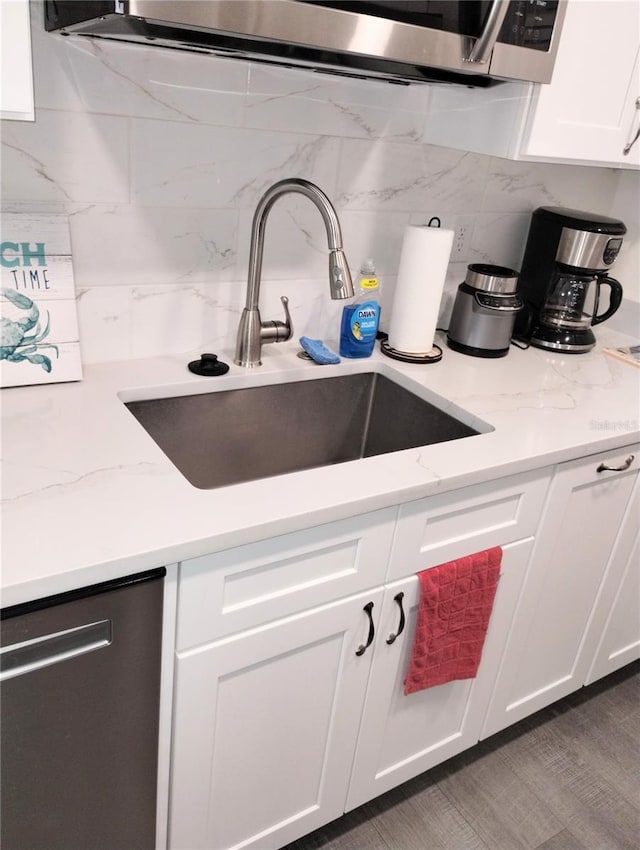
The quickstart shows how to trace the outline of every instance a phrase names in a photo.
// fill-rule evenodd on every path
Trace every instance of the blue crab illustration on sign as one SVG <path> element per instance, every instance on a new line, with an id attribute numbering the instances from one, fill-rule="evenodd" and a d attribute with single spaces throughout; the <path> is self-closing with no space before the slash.
<path id="1" fill-rule="evenodd" d="M 40 323 L 40 312 L 36 304 L 29 298 L 21 293 L 8 289 L 0 289 L 0 300 L 3 314 L 0 318 L 0 360 L 15 362 L 27 361 L 40 366 L 48 373 L 52 370 L 51 358 L 39 352 L 39 349 L 54 349 L 57 358 L 60 352 L 55 344 L 44 342 L 50 331 L 49 313 L 43 329 Z"/>

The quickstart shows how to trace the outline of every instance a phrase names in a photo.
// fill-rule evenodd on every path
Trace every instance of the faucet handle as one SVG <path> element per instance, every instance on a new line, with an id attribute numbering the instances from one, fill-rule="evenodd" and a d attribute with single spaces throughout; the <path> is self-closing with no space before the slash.
<path id="1" fill-rule="evenodd" d="M 289 340 L 293 335 L 293 326 L 288 306 L 289 300 L 287 296 L 281 296 L 281 301 L 283 305 L 285 316 L 285 322 L 273 320 L 262 323 L 260 336 L 263 343 L 278 342 L 283 342 Z"/>

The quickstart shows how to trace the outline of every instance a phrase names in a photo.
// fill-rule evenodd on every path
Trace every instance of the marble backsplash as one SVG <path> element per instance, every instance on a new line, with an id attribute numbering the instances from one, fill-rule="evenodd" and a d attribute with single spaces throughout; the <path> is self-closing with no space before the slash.
<path id="1" fill-rule="evenodd" d="M 354 274 L 365 257 L 374 257 L 382 284 L 383 326 L 390 310 L 404 227 L 438 215 L 446 228 L 465 224 L 468 236 L 464 249 L 452 257 L 441 307 L 441 322 L 446 324 L 456 288 L 470 262 L 487 262 L 519 268 L 532 209 L 545 203 L 616 215 L 615 201 L 627 172 L 588 167 L 518 163 L 423 144 L 431 88 L 362 81 L 182 52 L 62 37 L 43 32 L 41 4 L 32 3 L 36 122 L 2 122 L 2 204 L 5 211 L 63 212 L 69 214 L 84 363 L 169 353 L 233 348 L 238 318 L 244 302 L 251 220 L 257 202 L 267 186 L 284 177 L 303 177 L 316 183 L 335 203 L 342 225 L 345 249 Z M 279 199 L 268 221 L 263 268 L 262 318 L 280 318 L 280 294 L 289 295 L 296 334 L 336 339 L 342 304 L 328 300 L 326 236 L 318 212 L 305 198 L 292 195 Z"/>

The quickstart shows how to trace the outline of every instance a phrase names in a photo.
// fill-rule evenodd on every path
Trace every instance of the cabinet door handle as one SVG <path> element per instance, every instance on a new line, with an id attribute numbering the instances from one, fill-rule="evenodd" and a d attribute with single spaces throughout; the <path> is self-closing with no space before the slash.
<path id="1" fill-rule="evenodd" d="M 369 632 L 366 644 L 361 644 L 355 654 L 358 656 L 362 656 L 374 640 L 375 632 L 374 623 L 372 615 L 372 610 L 374 606 L 374 602 L 369 602 L 364 606 L 363 611 L 367 614 L 369 621 Z"/>
<path id="2" fill-rule="evenodd" d="M 403 603 L 404 593 L 400 592 L 393 598 L 399 607 L 400 613 L 400 619 L 398 629 L 396 633 L 391 633 L 385 642 L 390 645 L 394 643 L 398 636 L 400 636 L 405 627 L 405 616 L 403 608 Z"/>
<path id="3" fill-rule="evenodd" d="M 621 465 L 616 467 L 607 465 L 604 463 L 599 464 L 596 471 L 599 473 L 605 471 L 613 471 L 618 472 L 627 470 L 631 465 L 633 461 L 635 456 L 631 453 L 624 461 Z"/>
<path id="4" fill-rule="evenodd" d="M 640 124 L 637 130 L 631 141 L 627 143 L 623 149 L 623 155 L 628 155 L 636 142 L 640 136 Z M 635 102 L 636 114 L 640 109 L 640 97 L 638 97 Z"/>

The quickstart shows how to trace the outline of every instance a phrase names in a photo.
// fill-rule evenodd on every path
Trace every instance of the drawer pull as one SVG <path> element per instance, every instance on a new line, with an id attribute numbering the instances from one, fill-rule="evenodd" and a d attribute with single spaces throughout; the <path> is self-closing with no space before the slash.
<path id="1" fill-rule="evenodd" d="M 627 470 L 631 465 L 633 461 L 635 456 L 631 453 L 620 466 L 615 467 L 609 466 L 604 463 L 599 464 L 596 471 L 599 473 L 605 471 L 613 471 L 618 472 Z"/>
<path id="2" fill-rule="evenodd" d="M 367 615 L 369 619 L 369 632 L 366 644 L 361 644 L 355 654 L 358 656 L 362 656 L 374 640 L 375 632 L 374 624 L 372 614 L 372 610 L 374 606 L 374 602 L 369 602 L 364 606 L 363 610 Z"/>
<path id="3" fill-rule="evenodd" d="M 394 643 L 397 638 L 401 635 L 405 627 L 405 616 L 403 608 L 403 603 L 404 593 L 400 592 L 394 597 L 394 601 L 398 604 L 400 611 L 400 618 L 398 630 L 395 634 L 391 633 L 385 642 L 390 645 Z"/>

